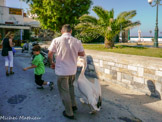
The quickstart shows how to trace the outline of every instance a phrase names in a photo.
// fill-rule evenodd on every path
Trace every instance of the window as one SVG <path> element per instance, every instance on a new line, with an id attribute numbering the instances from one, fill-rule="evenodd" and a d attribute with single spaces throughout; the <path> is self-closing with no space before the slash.
<path id="1" fill-rule="evenodd" d="M 10 8 L 9 9 L 9 14 L 22 15 L 22 9 Z"/>

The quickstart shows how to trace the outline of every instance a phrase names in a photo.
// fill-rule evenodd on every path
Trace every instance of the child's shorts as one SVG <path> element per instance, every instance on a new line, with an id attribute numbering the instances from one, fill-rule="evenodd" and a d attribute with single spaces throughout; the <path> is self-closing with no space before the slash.
<path id="1" fill-rule="evenodd" d="M 44 82 L 44 80 L 42 80 L 42 74 L 40 75 L 36 75 L 35 73 L 35 82 L 37 85 L 42 86 Z"/>

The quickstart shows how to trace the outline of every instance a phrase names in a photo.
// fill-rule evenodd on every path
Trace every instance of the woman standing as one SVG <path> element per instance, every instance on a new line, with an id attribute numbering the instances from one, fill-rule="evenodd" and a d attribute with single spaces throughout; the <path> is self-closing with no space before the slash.
<path id="1" fill-rule="evenodd" d="M 12 48 L 14 45 L 12 41 L 14 37 L 14 33 L 12 32 L 8 32 L 5 36 L 5 37 L 2 41 L 1 43 L 3 46 L 2 50 L 6 53 L 8 52 L 8 53 L 5 57 L 4 55 L 5 61 L 6 75 L 7 76 L 11 75 L 9 74 L 14 74 L 13 69 L 13 53 Z M 8 71 L 8 67 L 10 67 L 10 72 Z"/>

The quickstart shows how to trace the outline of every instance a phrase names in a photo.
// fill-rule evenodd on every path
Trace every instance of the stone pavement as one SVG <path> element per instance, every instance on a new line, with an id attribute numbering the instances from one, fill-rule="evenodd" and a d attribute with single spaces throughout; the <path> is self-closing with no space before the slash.
<path id="1" fill-rule="evenodd" d="M 56 77 L 53 70 L 46 66 L 46 72 L 43 78 L 46 81 L 52 81 L 55 83 L 55 87 L 52 92 L 47 86 L 44 90 L 37 90 L 35 85 L 34 78 L 33 69 L 23 72 L 22 68 L 29 66 L 31 62 L 30 56 L 27 52 L 22 54 L 20 49 L 18 48 L 15 56 L 14 57 L 14 70 L 15 74 L 6 78 L 5 74 L 4 59 L 0 56 L 0 112 L 0 122 L 6 121 L 9 122 L 67 122 L 71 121 L 78 122 L 124 122 L 122 121 L 131 122 L 141 122 L 139 121 L 148 122 L 162 122 L 162 103 L 159 99 L 151 98 L 142 93 L 130 90 L 114 84 L 109 82 L 100 81 L 102 88 L 102 92 L 103 98 L 102 96 L 103 103 L 101 111 L 94 115 L 90 115 L 89 112 L 90 110 L 88 106 L 80 103 L 79 100 L 80 94 L 76 87 L 76 98 L 78 106 L 78 110 L 75 114 L 77 120 L 70 120 L 63 117 L 62 112 L 64 109 L 60 99 L 56 83 Z M 89 81 L 94 79 L 89 77 Z"/>

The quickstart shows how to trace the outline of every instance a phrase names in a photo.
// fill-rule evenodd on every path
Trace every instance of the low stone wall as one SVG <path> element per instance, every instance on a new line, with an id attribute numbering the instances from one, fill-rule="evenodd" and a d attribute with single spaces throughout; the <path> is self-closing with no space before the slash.
<path id="1" fill-rule="evenodd" d="M 138 56 L 121 54 L 105 52 L 102 52 L 90 50 L 86 50 L 87 60 L 88 65 L 86 71 L 86 75 L 88 75 L 92 77 L 97 77 L 102 80 L 106 81 L 110 81 L 121 85 L 128 88 L 136 89 L 136 90 L 144 92 L 151 95 L 152 96 L 161 98 L 160 97 L 162 94 L 162 59 L 160 58 L 147 57 L 143 56 Z"/>

